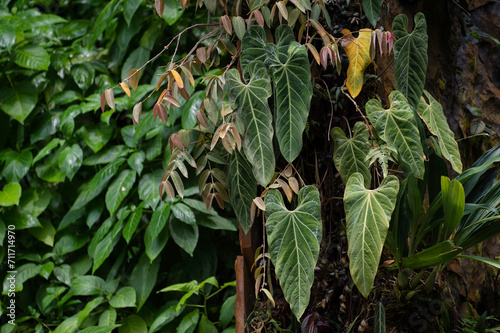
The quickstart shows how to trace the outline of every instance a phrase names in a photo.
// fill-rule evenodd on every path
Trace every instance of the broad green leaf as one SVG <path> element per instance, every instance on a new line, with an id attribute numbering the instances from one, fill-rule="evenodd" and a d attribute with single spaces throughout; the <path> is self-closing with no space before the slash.
<path id="1" fill-rule="evenodd" d="M 176 309 L 177 305 L 177 301 L 169 301 L 158 311 L 159 315 L 157 315 L 150 327 L 149 333 L 154 333 L 158 331 L 165 325 L 174 320 L 184 309 L 182 306 L 177 312 Z"/>
<path id="2" fill-rule="evenodd" d="M 176 244 L 180 246 L 184 250 L 191 256 L 192 256 L 198 242 L 199 234 L 198 226 L 196 225 L 188 224 L 174 217 L 173 216 L 170 220 L 169 226 L 171 235 Z"/>
<path id="3" fill-rule="evenodd" d="M 234 316 L 235 312 L 235 303 L 236 295 L 234 295 L 227 298 L 222 305 L 220 311 L 219 320 L 223 327 L 226 327 Z"/>
<path id="4" fill-rule="evenodd" d="M 100 316 L 99 319 L 99 326 L 105 326 L 114 325 L 116 321 L 117 315 L 116 309 L 113 307 L 109 307 L 109 309 L 104 311 Z"/>
<path id="5" fill-rule="evenodd" d="M 441 104 L 429 93 L 424 90 L 424 94 L 429 102 L 422 96 L 419 103 L 417 112 L 422 118 L 431 132 L 433 134 L 437 136 L 440 150 L 443 156 L 451 163 L 452 167 L 456 172 L 461 173 L 462 171 L 462 164 L 458 145 L 454 138 L 454 134 L 450 129 L 443 111 Z"/>
<path id="6" fill-rule="evenodd" d="M 45 71 L 49 69 L 48 68 L 50 61 L 50 56 L 47 51 L 43 47 L 34 45 L 25 45 L 15 49 L 14 52 L 14 61 L 18 66 L 34 70 L 41 70 Z"/>
<path id="7" fill-rule="evenodd" d="M 115 223 L 111 231 L 101 240 L 97 243 L 95 242 L 93 243 L 97 245 L 91 249 L 91 246 L 89 246 L 89 255 L 94 258 L 94 263 L 92 269 L 93 274 L 104 262 L 108 258 L 115 247 L 119 240 L 118 234 L 119 235 L 123 227 L 124 221 L 124 217 Z M 96 239 L 95 237 L 93 241 Z"/>
<path id="8" fill-rule="evenodd" d="M 2 191 L 0 191 L 0 206 L 8 207 L 9 206 L 18 205 L 21 197 L 22 189 L 20 184 L 18 183 L 9 183 L 4 186 Z"/>
<path id="9" fill-rule="evenodd" d="M 139 311 L 149 296 L 155 285 L 159 268 L 160 260 L 158 259 L 151 263 L 150 263 L 149 259 L 145 253 L 143 253 L 137 264 L 134 268 L 131 275 L 130 280 L 130 284 L 136 291 L 137 311 Z"/>
<path id="10" fill-rule="evenodd" d="M 197 332 L 200 333 L 218 333 L 218 331 L 214 324 L 204 315 L 206 314 L 202 314 L 199 323 Z"/>
<path id="11" fill-rule="evenodd" d="M 31 235 L 45 244 L 51 247 L 55 246 L 54 245 L 54 239 L 56 232 L 56 231 L 52 224 L 47 220 L 41 219 L 41 221 L 42 227 L 35 228 L 31 228 L 29 231 Z"/>
<path id="12" fill-rule="evenodd" d="M 240 225 L 245 233 L 249 231 L 253 223 L 250 210 L 253 199 L 257 196 L 257 182 L 252 172 L 251 166 L 243 154 L 238 151 L 234 151 L 230 157 L 229 166 L 230 192 L 230 201 Z"/>
<path id="13" fill-rule="evenodd" d="M 266 41 L 266 35 L 265 31 L 261 27 L 257 25 L 253 25 L 246 31 L 242 40 L 242 52 L 240 58 L 241 69 L 244 71 L 249 64 L 259 60 L 265 63 L 266 57 L 265 47 Z M 235 29 L 238 34 L 238 29 L 235 28 Z"/>
<path id="14" fill-rule="evenodd" d="M 367 18 L 371 24 L 375 27 L 378 20 L 382 8 L 383 0 L 363 0 L 362 3 L 363 10 Z"/>
<path id="15" fill-rule="evenodd" d="M 150 222 L 147 228 L 144 236 L 144 240 L 146 248 L 146 253 L 152 262 L 158 255 L 166 244 L 168 240 L 169 236 L 169 228 L 164 228 L 167 222 L 169 217 L 171 208 L 170 204 L 166 203 L 160 208 L 155 210 L 153 214 Z"/>
<path id="16" fill-rule="evenodd" d="M 390 145 L 396 148 L 399 154 L 399 161 L 405 171 L 414 173 L 415 177 L 422 179 L 425 171 L 424 166 L 424 158 L 423 149 L 420 142 L 420 137 L 419 133 L 412 110 L 406 99 L 400 91 L 394 91 L 389 95 L 390 109 L 383 109 L 380 101 L 373 99 L 367 102 L 366 107 L 367 115 L 380 137 Z"/>
<path id="17" fill-rule="evenodd" d="M 199 320 L 200 314 L 198 309 L 196 309 L 191 312 L 185 315 L 183 315 L 183 317 L 177 328 L 176 332 L 179 333 L 190 333 L 194 332 Z"/>
<path id="18" fill-rule="evenodd" d="M 12 26 L 7 23 L 3 22 L 0 21 L 0 48 L 5 48 L 10 54 L 12 46 L 14 46 L 16 38 L 16 30 Z"/>
<path id="19" fill-rule="evenodd" d="M 143 209 L 141 206 L 131 213 L 126 224 L 125 225 L 122 234 L 128 245 L 142 217 Z"/>
<path id="20" fill-rule="evenodd" d="M 106 206 L 111 216 L 116 212 L 124 198 L 128 195 L 134 184 L 136 179 L 136 172 L 132 170 L 124 170 L 119 174 L 109 187 L 106 194 L 105 200 Z"/>
<path id="21" fill-rule="evenodd" d="M 78 320 L 77 315 L 74 315 L 68 318 L 67 318 L 59 325 L 57 327 L 54 331 L 54 333 L 71 333 L 75 332 L 78 328 Z"/>
<path id="22" fill-rule="evenodd" d="M 118 323 L 122 325 L 118 328 L 118 333 L 147 333 L 148 331 L 146 322 L 139 316 L 137 315 L 130 315 Z"/>
<path id="23" fill-rule="evenodd" d="M 331 129 L 331 135 L 334 141 L 334 158 L 335 166 L 339 172 L 344 184 L 347 184 L 348 179 L 353 173 L 358 172 L 363 175 L 365 187 L 369 188 L 371 183 L 371 175 L 368 161 L 366 161 L 366 157 L 371 148 L 369 141 L 369 134 L 366 125 L 362 122 L 357 122 L 354 127 L 354 134 L 351 138 L 347 138 L 343 131 L 338 127 Z"/>
<path id="24" fill-rule="evenodd" d="M 18 207 L 13 207 L 2 212 L 3 216 L 6 221 L 11 221 L 16 226 L 16 230 L 20 230 L 25 229 L 40 227 L 42 226 L 38 220 L 37 217 L 23 210 L 21 207 L 17 206 Z"/>
<path id="25" fill-rule="evenodd" d="M 79 333 L 112 333 L 114 329 L 120 326 L 121 325 L 109 325 L 105 326 L 98 326 L 88 327 L 84 329 L 79 331 Z"/>
<path id="26" fill-rule="evenodd" d="M 136 11 L 139 7 L 142 2 L 142 0 L 125 0 L 124 8 L 123 13 L 124 18 L 128 25 L 130 26 L 131 21 Z"/>
<path id="27" fill-rule="evenodd" d="M 246 84 L 241 81 L 239 72 L 235 69 L 228 70 L 226 73 L 226 85 L 231 102 L 236 104 L 237 116 L 241 117 L 245 126 L 245 135 L 243 139 L 243 146 L 247 159 L 253 167 L 253 173 L 256 179 L 262 186 L 266 186 L 271 180 L 274 174 L 275 164 L 275 159 L 272 140 L 273 136 L 272 117 L 267 101 L 271 94 L 271 89 L 270 78 L 266 71 L 265 65 L 261 61 L 256 61 L 249 64 L 244 70 L 243 74 Z"/>
<path id="28" fill-rule="evenodd" d="M 131 52 L 122 67 L 121 76 L 122 80 L 128 77 L 130 69 L 135 69 L 140 68 L 143 64 L 147 62 L 150 57 L 150 50 L 140 46 L 138 48 Z"/>
<path id="29" fill-rule="evenodd" d="M 65 142 L 64 140 L 61 140 L 57 138 L 53 138 L 45 147 L 41 149 L 37 155 L 35 157 L 32 162 L 33 165 L 38 161 L 45 157 L 46 156 L 55 148 L 59 145 Z"/>
<path id="30" fill-rule="evenodd" d="M 152 173 L 146 174 L 142 176 L 139 182 L 138 191 L 139 195 L 139 199 L 143 200 L 145 204 L 145 208 L 150 207 L 154 208 L 159 204 L 160 198 L 158 190 L 161 180 L 163 174 L 163 170 L 157 169 Z"/>
<path id="31" fill-rule="evenodd" d="M 83 152 L 81 148 L 78 144 L 74 144 L 70 147 L 66 147 L 59 155 L 58 160 L 60 168 L 71 181 L 72 179 L 79 169 L 82 163 L 83 157 Z"/>
<path id="32" fill-rule="evenodd" d="M 85 141 L 88 146 L 96 153 L 100 151 L 112 137 L 114 131 L 114 127 L 101 122 L 96 126 L 89 126 L 83 127 L 82 134 Z"/>
<path id="33" fill-rule="evenodd" d="M 462 250 L 462 248 L 458 247 L 450 240 L 446 240 L 435 245 L 422 251 L 410 256 L 402 258 L 402 266 L 411 268 L 416 269 L 422 269 L 427 268 L 441 264 L 445 263 L 452 259 L 459 254 Z"/>
<path id="34" fill-rule="evenodd" d="M 457 258 L 471 259 L 474 260 L 479 261 L 492 266 L 498 269 L 500 269 L 500 261 L 491 259 L 492 258 L 487 258 L 478 256 L 468 255 L 458 255 Z"/>
<path id="35" fill-rule="evenodd" d="M 100 305 L 104 301 L 104 297 L 97 297 L 86 303 L 83 309 L 79 311 L 78 316 L 78 326 L 80 326 L 85 319 L 89 316 L 92 311 Z"/>
<path id="36" fill-rule="evenodd" d="M 55 244 L 53 252 L 57 255 L 60 256 L 73 252 L 81 248 L 86 245 L 89 240 L 88 236 L 77 235 L 73 234 L 67 234 L 59 238 L 58 239 Z"/>
<path id="37" fill-rule="evenodd" d="M 100 169 L 97 173 L 92 179 L 79 194 L 72 207 L 71 210 L 75 210 L 83 207 L 89 202 L 96 197 L 106 188 L 108 183 L 112 177 L 116 174 L 120 166 L 124 161 L 123 159 L 119 159 L 114 162 L 105 166 L 104 168 Z"/>
<path id="38" fill-rule="evenodd" d="M 32 153 L 28 150 L 25 150 L 20 153 L 12 151 L 8 153 L 5 159 L 5 162 L 2 174 L 6 179 L 9 183 L 13 183 L 18 182 L 26 175 L 32 163 L 33 159 Z"/>
<path id="39" fill-rule="evenodd" d="M 89 165 L 89 166 L 101 164 L 107 164 L 116 160 L 117 158 L 122 157 L 128 154 L 128 148 L 124 145 L 114 145 L 107 149 L 99 151 L 98 153 L 91 155 L 84 159 L 83 165 Z"/>
<path id="40" fill-rule="evenodd" d="M 181 202 L 172 205 L 172 212 L 175 217 L 185 223 L 193 225 L 196 225 L 196 220 L 195 215 L 192 209 L 188 206 Z"/>
<path id="41" fill-rule="evenodd" d="M 322 229 L 320 199 L 318 190 L 313 186 L 306 186 L 299 191 L 297 207 L 293 211 L 288 210 L 279 191 L 272 189 L 265 196 L 267 226 L 266 231 L 271 259 L 276 269 L 276 274 L 280 282 L 285 298 L 289 304 L 294 314 L 299 320 L 309 303 L 310 292 L 314 279 L 314 269 L 318 260 L 319 248 L 322 237 Z"/>
<path id="42" fill-rule="evenodd" d="M 133 307 L 137 306 L 136 305 L 136 293 L 135 289 L 129 286 L 122 288 L 116 292 L 116 294 L 112 296 L 109 302 L 110 305 L 116 308 Z"/>
<path id="43" fill-rule="evenodd" d="M 95 75 L 95 70 L 94 66 L 90 63 L 80 63 L 72 66 L 71 70 L 71 74 L 75 82 L 81 90 L 85 91 L 93 84 Z"/>
<path id="44" fill-rule="evenodd" d="M 84 296 L 98 295 L 103 293 L 105 288 L 105 282 L 102 278 L 95 276 L 85 275 L 87 276 L 79 276 L 72 280 L 71 291 L 70 291 L 73 295 Z"/>
<path id="45" fill-rule="evenodd" d="M 292 42 L 285 53 L 280 52 L 277 45 L 273 44 L 267 44 L 265 48 L 267 54 L 267 58 L 266 62 L 272 75 L 274 85 L 276 114 L 275 118 L 276 134 L 281 152 L 287 161 L 290 163 L 297 157 L 302 149 L 302 135 L 305 128 L 310 108 L 310 103 L 312 95 L 311 76 L 309 62 L 307 52 L 305 47 L 296 42 Z M 281 25 L 285 30 L 292 29 L 286 25 Z M 278 28 L 277 35 L 280 30 L 284 30 Z"/>
<path id="46" fill-rule="evenodd" d="M 403 14 L 397 15 L 393 22 L 392 31 L 396 39 L 394 43 L 395 67 L 395 71 L 396 89 L 400 91 L 407 99 L 412 108 L 416 111 L 424 88 L 428 60 L 427 51 L 428 44 L 427 27 L 425 17 L 423 13 L 419 12 L 415 16 L 414 20 L 415 22 L 412 34 L 407 31 L 408 25 L 408 17 Z"/>
<path id="47" fill-rule="evenodd" d="M 363 84 L 364 72 L 365 70 L 371 62 L 370 51 L 371 36 L 372 32 L 370 29 L 360 29 L 358 38 L 353 38 L 351 32 L 346 36 L 350 36 L 349 43 L 344 49 L 349 60 L 349 66 L 347 72 L 347 76 L 346 85 L 350 93 L 353 98 L 357 97 L 361 91 Z"/>
<path id="48" fill-rule="evenodd" d="M 134 153 L 128 158 L 127 162 L 131 169 L 132 169 L 136 171 L 138 175 L 141 175 L 144 166 L 145 154 L 143 151 L 139 151 Z"/>
<path id="49" fill-rule="evenodd" d="M 28 117 L 35 107 L 37 103 L 37 98 L 38 94 L 36 89 L 30 82 L 21 82 L 13 87 L 4 88 L 0 93 L 0 107 L 6 114 L 15 119 L 22 124 L 24 124 L 24 120 Z"/>
<path id="50" fill-rule="evenodd" d="M 166 23 L 170 26 L 174 25 L 184 12 L 185 9 L 182 6 L 180 1 L 172 0 L 164 0 L 165 8 L 163 12 L 163 16 L 162 16 Z"/>
<path id="51" fill-rule="evenodd" d="M 359 173 L 354 173 L 347 182 L 344 197 L 344 206 L 346 214 L 346 222 L 348 245 L 348 251 L 350 271 L 354 282 L 362 294 L 367 298 L 371 290 L 378 267 L 383 247 L 389 226 L 389 222 L 396 203 L 396 199 L 399 188 L 399 182 L 397 178 L 391 175 L 385 178 L 376 190 L 365 189 L 363 175 Z"/>
<path id="52" fill-rule="evenodd" d="M 250 11 L 253 11 L 260 8 L 269 2 L 269 0 L 251 0 L 249 1 L 250 7 Z"/>
<path id="53" fill-rule="evenodd" d="M 238 226 L 237 221 L 233 219 L 228 219 L 220 216 L 208 214 L 199 213 L 195 212 L 196 218 L 196 223 L 201 226 L 216 230 L 221 230 L 238 231 Z M 204 208 L 206 206 L 203 204 Z"/>

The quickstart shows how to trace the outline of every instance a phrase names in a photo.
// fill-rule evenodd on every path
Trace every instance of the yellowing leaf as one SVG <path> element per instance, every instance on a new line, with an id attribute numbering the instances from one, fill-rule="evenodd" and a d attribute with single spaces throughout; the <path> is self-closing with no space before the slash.
<path id="1" fill-rule="evenodd" d="M 180 89 L 182 89 L 184 88 L 184 84 L 182 79 L 179 73 L 175 70 L 171 70 L 171 72 L 176 82 Z"/>
<path id="2" fill-rule="evenodd" d="M 371 35 L 372 31 L 369 29 L 361 29 L 358 38 L 352 39 L 348 45 L 344 47 L 349 60 L 349 66 L 347 72 L 347 78 L 346 85 L 352 97 L 354 98 L 359 95 L 363 84 L 363 79 L 364 71 L 371 62 L 370 51 Z"/>
<path id="3" fill-rule="evenodd" d="M 135 91 L 139 83 L 140 76 L 141 74 L 141 70 L 131 69 L 129 72 L 129 77 L 130 77 L 128 81 L 129 81 L 130 85 L 134 91 Z"/>
<path id="4" fill-rule="evenodd" d="M 127 95 L 128 97 L 132 97 L 131 96 L 130 90 L 128 86 L 125 82 L 121 82 L 120 85 L 124 91 Z"/>

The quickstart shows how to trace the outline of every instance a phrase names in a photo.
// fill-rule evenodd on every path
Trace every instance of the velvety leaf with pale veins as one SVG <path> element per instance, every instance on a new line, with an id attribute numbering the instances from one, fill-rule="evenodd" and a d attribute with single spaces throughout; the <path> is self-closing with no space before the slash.
<path id="1" fill-rule="evenodd" d="M 399 188 L 399 182 L 397 178 L 391 175 L 385 178 L 376 190 L 365 189 L 363 175 L 359 173 L 354 173 L 348 180 L 344 196 L 344 206 L 346 214 L 346 221 L 348 245 L 348 252 L 350 264 L 350 271 L 354 282 L 362 294 L 367 298 L 371 290 L 378 267 L 383 247 L 389 226 L 389 222 L 396 203 L 396 199 Z"/>
<path id="2" fill-rule="evenodd" d="M 280 282 L 285 298 L 290 305 L 292 311 L 299 320 L 309 303 L 310 293 L 314 278 L 314 268 L 318 259 L 319 247 L 322 237 L 321 211 L 319 193 L 315 186 L 306 186 L 300 190 L 298 197 L 298 205 L 292 212 L 286 207 L 281 194 L 278 190 L 270 190 L 265 198 L 267 225 L 266 231 L 271 259 L 276 269 L 276 274 Z"/>

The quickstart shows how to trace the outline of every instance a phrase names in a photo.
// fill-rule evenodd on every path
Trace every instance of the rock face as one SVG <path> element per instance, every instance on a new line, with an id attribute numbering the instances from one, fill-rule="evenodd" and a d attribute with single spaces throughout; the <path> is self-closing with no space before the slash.
<path id="1" fill-rule="evenodd" d="M 405 14 L 409 17 L 410 32 L 413 28 L 413 18 L 417 12 L 423 12 L 426 17 L 429 38 L 428 53 L 429 64 L 427 69 L 425 89 L 431 93 L 442 105 L 452 129 L 458 139 L 483 132 L 488 133 L 489 137 L 483 136 L 465 140 L 461 143 L 465 160 L 465 166 L 470 166 L 486 149 L 500 142 L 500 47 L 497 43 L 500 38 L 500 2 L 481 0 L 457 1 L 438 1 L 424 0 L 411 2 L 391 0 L 385 3 L 380 23 L 390 31 L 393 19 L 399 14 Z M 457 288 L 463 298 L 481 307 L 481 303 L 488 303 L 488 295 L 498 294 L 498 286 L 492 286 L 486 265 L 466 260 L 462 260 L 458 273 L 466 284 Z M 496 237 L 471 250 L 467 252 L 493 258 L 500 256 L 500 237 Z M 379 95 L 385 97 L 394 89 L 393 70 L 389 67 L 382 76 L 383 84 L 379 88 Z M 392 62 L 385 60 L 385 63 L 379 63 L 379 68 L 384 69 Z"/>
<path id="2" fill-rule="evenodd" d="M 495 1 L 478 0 L 472 1 L 464 8 L 459 5 L 460 1 L 429 1 L 403 2 L 392 0 L 386 2 L 386 6 L 380 22 L 390 30 L 394 18 L 399 14 L 406 14 L 409 18 L 411 30 L 413 25 L 412 18 L 419 12 L 423 12 L 426 17 L 429 39 L 428 56 L 429 60 L 425 88 L 442 104 L 452 129 L 456 134 L 456 139 L 484 132 L 491 136 L 468 140 L 467 145 L 480 145 L 482 149 L 473 149 L 477 153 L 465 158 L 470 162 L 476 159 L 484 148 L 500 142 L 500 47 L 492 38 L 500 39 L 500 3 Z M 384 86 L 379 90 L 379 94 L 385 95 L 394 88 L 394 82 L 391 78 L 391 71 L 387 70 L 385 74 Z M 470 146 L 464 151 L 471 151 Z M 380 68 L 386 68 L 383 63 Z"/>

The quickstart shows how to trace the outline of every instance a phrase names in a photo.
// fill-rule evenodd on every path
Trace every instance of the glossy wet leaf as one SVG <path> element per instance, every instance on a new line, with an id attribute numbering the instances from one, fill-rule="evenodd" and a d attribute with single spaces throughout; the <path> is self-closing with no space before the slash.
<path id="1" fill-rule="evenodd" d="M 38 99 L 37 96 L 37 90 L 30 82 L 21 82 L 13 87 L 8 87 L 0 91 L 0 107 L 6 114 L 15 119 L 23 125 L 25 119 L 28 117 L 35 107 Z"/>
<path id="2" fill-rule="evenodd" d="M 241 81 L 239 72 L 235 69 L 228 70 L 226 73 L 226 85 L 231 102 L 235 104 L 237 115 L 242 118 L 245 128 L 245 135 L 243 139 L 243 147 L 247 158 L 253 168 L 253 173 L 258 182 L 265 187 L 270 182 L 273 176 L 275 167 L 275 160 L 272 140 L 273 136 L 272 117 L 267 100 L 271 95 L 271 88 L 270 79 L 264 64 L 258 60 L 248 65 L 245 69 L 243 73 L 246 84 Z"/>
<path id="3" fill-rule="evenodd" d="M 0 190 L 0 206 L 7 207 L 9 206 L 18 205 L 21 197 L 22 189 L 20 184 L 18 183 L 7 183 L 3 188 L 1 192 Z"/>
<path id="4" fill-rule="evenodd" d="M 31 151 L 25 150 L 19 153 L 14 151 L 9 152 L 6 157 L 4 163 L 2 174 L 8 182 L 18 182 L 27 174 L 32 163 L 33 157 Z"/>
<path id="5" fill-rule="evenodd" d="M 116 212 L 124 198 L 128 195 L 134 184 L 136 179 L 136 172 L 132 170 L 124 170 L 119 174 L 109 187 L 106 193 L 105 202 L 110 215 L 112 215 Z"/>
<path id="6" fill-rule="evenodd" d="M 369 141 L 369 136 L 368 129 L 363 122 L 357 122 L 354 127 L 354 133 L 351 138 L 347 138 L 343 131 L 337 127 L 332 129 L 331 134 L 334 141 L 334 158 L 335 166 L 339 172 L 344 184 L 346 184 L 350 176 L 356 172 L 362 173 L 365 187 L 369 188 L 371 181 L 371 175 L 368 161 L 366 161 L 366 157 L 371 148 Z"/>
<path id="7" fill-rule="evenodd" d="M 394 43 L 395 67 L 395 75 L 396 87 L 407 99 L 414 110 L 417 108 L 424 88 L 428 59 L 427 52 L 428 43 L 427 28 L 425 17 L 423 13 L 417 13 L 414 18 L 415 23 L 413 31 L 409 34 L 408 29 L 408 19 L 406 15 L 400 14 L 394 18 L 392 32 L 396 39 Z"/>
<path id="8" fill-rule="evenodd" d="M 365 70 L 371 62 L 370 51 L 371 35 L 372 31 L 369 29 L 361 29 L 357 38 L 353 38 L 350 34 L 351 38 L 348 45 L 344 47 L 349 61 L 349 66 L 347 72 L 347 76 L 346 85 L 352 97 L 354 98 L 360 94 L 363 85 L 364 73 Z"/>
<path id="9" fill-rule="evenodd" d="M 294 36 L 291 28 L 286 25 L 282 25 L 278 29 L 276 33 L 277 38 L 276 43 L 279 45 L 271 44 L 267 44 L 265 48 L 267 58 L 266 62 L 272 75 L 274 86 L 274 92 L 276 112 L 275 118 L 276 134 L 281 152 L 285 158 L 290 164 L 297 157 L 302 149 L 302 135 L 305 128 L 310 108 L 310 103 L 312 95 L 311 76 L 309 62 L 307 52 L 305 47 L 296 42 L 286 43 L 291 39 L 287 36 Z"/>
<path id="10" fill-rule="evenodd" d="M 384 109 L 379 100 L 373 99 L 367 102 L 366 107 L 367 115 L 376 130 L 381 138 L 390 145 L 396 148 L 399 154 L 399 161 L 405 171 L 414 173 L 417 178 L 423 179 L 424 173 L 424 158 L 423 149 L 420 142 L 420 137 L 419 133 L 412 110 L 406 99 L 400 91 L 394 91 L 389 95 L 390 109 Z"/>
<path id="11" fill-rule="evenodd" d="M 251 216 L 251 206 L 253 199 L 257 194 L 257 182 L 254 177 L 252 171 L 251 166 L 244 156 L 238 151 L 234 151 L 230 157 L 229 166 L 230 192 L 229 191 L 230 201 L 240 225 L 245 233 L 249 231 L 253 223 Z"/>
<path id="12" fill-rule="evenodd" d="M 34 70 L 47 70 L 50 62 L 50 56 L 44 47 L 34 45 L 25 45 L 15 49 L 13 59 L 16 64 L 21 67 Z"/>
<path id="13" fill-rule="evenodd" d="M 79 169 L 82 163 L 83 157 L 83 152 L 81 148 L 78 144 L 75 144 L 70 147 L 66 147 L 59 155 L 58 159 L 60 168 L 71 181 Z"/>
<path id="14" fill-rule="evenodd" d="M 319 248 L 322 237 L 322 229 L 320 199 L 318 190 L 313 186 L 306 186 L 299 191 L 297 207 L 291 211 L 286 207 L 281 194 L 278 190 L 270 190 L 265 196 L 267 226 L 266 231 L 271 259 L 276 269 L 276 274 L 279 280 L 285 297 L 296 317 L 300 318 L 309 304 L 310 292 L 314 279 L 314 269 L 318 260 Z"/>
<path id="15" fill-rule="evenodd" d="M 454 134 L 450 129 L 441 105 L 431 94 L 424 90 L 424 94 L 426 98 L 422 96 L 418 105 L 418 113 L 422 118 L 431 132 L 433 134 L 437 136 L 440 150 L 443 156 L 451 163 L 452 167 L 456 172 L 461 173 L 462 171 L 462 164 L 458 145 L 454 138 Z"/>
<path id="16" fill-rule="evenodd" d="M 377 189 L 373 190 L 367 189 L 364 185 L 364 180 L 362 174 L 358 173 L 354 173 L 347 182 L 344 197 L 344 206 L 346 213 L 346 222 L 348 245 L 349 265 L 352 278 L 361 293 L 367 298 L 373 286 L 374 280 L 378 267 L 383 247 L 389 226 L 389 222 L 396 203 L 396 198 L 399 188 L 399 182 L 397 178 L 391 175 L 385 178 Z"/>
<path id="17" fill-rule="evenodd" d="M 157 275 L 159 268 L 160 260 L 158 259 L 150 263 L 149 259 L 144 252 L 136 265 L 133 270 L 130 279 L 130 284 L 136 291 L 137 311 L 141 311 L 140 310 L 148 298 L 154 287 L 156 283 Z"/>

